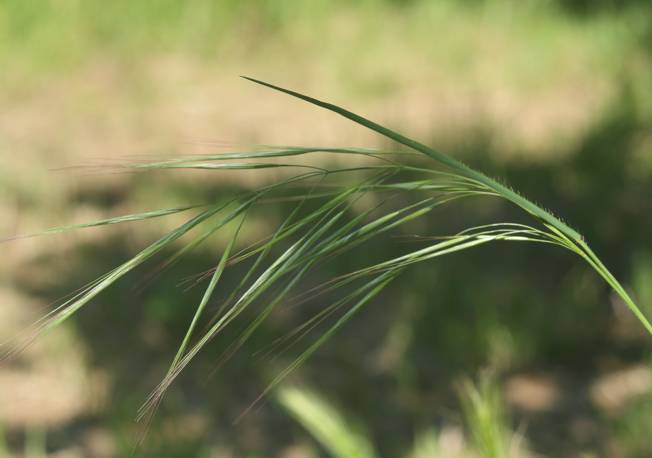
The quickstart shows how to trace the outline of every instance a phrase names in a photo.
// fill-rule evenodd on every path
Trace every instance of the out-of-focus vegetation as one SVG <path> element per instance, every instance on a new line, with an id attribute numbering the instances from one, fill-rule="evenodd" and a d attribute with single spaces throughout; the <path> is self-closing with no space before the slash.
<path id="1" fill-rule="evenodd" d="M 502 412 L 503 406 L 499 389 L 488 375 L 484 373 L 478 386 L 467 380 L 460 386 L 460 398 L 464 405 L 465 421 L 473 438 L 470 444 L 466 444 L 462 441 L 447 438 L 445 434 L 430 427 L 418 432 L 411 450 L 407 448 L 401 456 L 408 458 L 434 458 L 447 456 L 501 458 L 512 456 L 530 456 L 527 451 L 520 447 L 521 438 L 510 430 Z M 293 386 L 287 386 L 277 390 L 279 403 L 307 429 L 334 457 L 368 457 L 383 456 L 376 452 L 368 435 L 359 425 L 352 424 L 334 405 L 307 389 Z"/>
<path id="2" fill-rule="evenodd" d="M 134 2 L 4 0 L 0 8 L 0 236 L 34 232 L 45 227 L 209 200 L 278 179 L 277 171 L 129 175 L 70 170 L 56 173 L 47 169 L 88 164 L 113 165 L 140 155 L 169 156 L 224 149 L 223 142 L 381 146 L 383 141 L 329 116 L 240 82 L 238 73 L 260 76 L 342 104 L 436 146 L 509 183 L 579 229 L 652 314 L 652 6 L 646 1 L 416 1 L 188 1 Z M 480 450 L 456 392 L 460 380 L 487 368 L 494 371 L 509 423 L 505 428 L 522 438 L 523 449 L 547 456 L 650 456 L 648 426 L 652 421 L 652 379 L 649 338 L 591 270 L 563 253 L 530 247 L 490 247 L 420 267 L 385 292 L 293 376 L 333 401 L 317 401 L 321 411 L 362 423 L 378 456 L 405 456 L 418 449 L 454 456 Z M 213 266 L 227 240 L 219 238 L 148 283 L 156 262 L 144 267 L 108 291 L 79 316 L 0 368 L 0 419 L 7 449 L 18 455 L 24 449 L 56 456 L 128 456 L 134 444 L 136 409 L 164 373 L 201 296 L 201 288 L 186 289 L 179 281 Z M 152 426 L 144 453 L 148 456 L 314 456 L 327 451 L 276 403 L 264 404 L 233 424 L 287 360 L 260 357 L 274 339 L 310 315 L 292 307 L 272 317 L 245 350 L 209 377 L 234 331 L 213 343 L 170 390 Z M 48 310 L 47 304 L 109 270 L 181 221 L 174 215 L 166 220 L 4 243 L 0 273 L 0 337 L 4 340 Z M 510 208 L 481 201 L 443 211 L 407 234 L 447 235 L 464 226 L 514 217 Z M 242 237 L 253 242 L 288 211 L 289 204 L 281 203 L 249 221 Z M 369 252 L 399 253 L 406 239 L 390 237 L 369 246 Z M 342 258 L 323 277 L 342 271 L 354 260 Z M 362 201 L 360 212 L 374 204 Z"/>

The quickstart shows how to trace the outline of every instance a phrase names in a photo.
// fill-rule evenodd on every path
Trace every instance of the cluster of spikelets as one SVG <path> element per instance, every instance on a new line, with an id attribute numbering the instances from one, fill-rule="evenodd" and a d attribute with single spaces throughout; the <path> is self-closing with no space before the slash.
<path id="1" fill-rule="evenodd" d="M 332 303 L 324 306 L 310 319 L 292 332 L 292 338 L 301 338 L 318 326 L 329 323 L 296 359 L 270 383 L 264 395 L 310 356 L 360 309 L 410 266 L 442 256 L 497 241 L 536 242 L 566 248 L 584 259 L 613 289 L 651 334 L 652 327 L 633 300 L 590 248 L 581 235 L 559 219 L 504 185 L 444 154 L 339 107 L 259 81 L 251 80 L 341 115 L 406 147 L 410 152 L 395 153 L 355 148 L 311 148 L 297 147 L 269 148 L 246 152 L 206 155 L 125 166 L 138 170 L 181 169 L 212 169 L 216 170 L 274 168 L 291 168 L 299 171 L 279 181 L 224 202 L 150 211 L 78 225 L 49 229 L 46 233 L 156 218 L 177 213 L 195 211 L 194 216 L 119 266 L 77 291 L 39 321 L 22 337 L 5 349 L 6 357 L 18 351 L 41 333 L 60 324 L 125 275 L 194 229 L 201 228 L 201 232 L 165 262 L 169 265 L 219 231 L 228 232 L 230 239 L 215 266 L 204 276 L 210 279 L 192 320 L 166 375 L 143 406 L 141 417 L 151 414 L 172 382 L 207 344 L 254 303 L 263 302 L 262 308 L 236 341 L 231 342 L 228 353 L 233 354 L 279 304 L 283 304 L 310 271 L 327 259 L 429 213 L 441 205 L 469 196 L 489 196 L 505 199 L 527 212 L 532 217 L 532 224 L 496 223 L 473 227 L 453 235 L 432 240 L 424 247 L 339 276 L 308 293 L 311 298 L 326 291 L 345 290 L 345 294 Z M 237 250 L 238 236 L 250 210 L 281 193 L 297 203 L 275 231 L 256 244 Z M 247 260 L 250 266 L 203 332 L 198 333 L 198 324 L 226 268 Z M 349 210 L 364 194 L 389 190 L 423 196 L 420 201 L 386 213 L 379 207 L 355 214 Z M 370 159 L 355 167 L 327 169 L 303 163 L 291 163 L 297 156 L 318 153 L 364 156 Z M 320 187 L 325 177 L 352 176 L 358 181 L 333 187 Z M 428 156 L 438 168 L 411 165 L 405 158 L 411 154 Z"/>

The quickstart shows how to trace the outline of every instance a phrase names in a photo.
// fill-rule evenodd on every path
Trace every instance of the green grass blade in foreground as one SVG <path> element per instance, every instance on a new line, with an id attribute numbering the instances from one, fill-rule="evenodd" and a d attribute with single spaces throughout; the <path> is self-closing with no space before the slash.
<path id="1" fill-rule="evenodd" d="M 171 374 L 174 370 L 179 360 L 184 354 L 189 342 L 202 314 L 212 295 L 223 273 L 245 218 L 246 214 L 243 214 L 242 218 L 230 240 L 222 254 L 216 268 L 197 308 L 185 335 L 167 372 L 167 375 Z M 147 412 L 144 412 L 139 418 L 147 417 L 140 443 L 143 442 L 147 433 L 150 421 L 163 398 L 164 393 L 161 394 L 150 407 Z"/>
<path id="2" fill-rule="evenodd" d="M 382 158 L 389 155 L 404 155 L 407 153 L 380 151 L 374 149 L 358 148 L 301 147 L 295 146 L 277 146 L 264 150 L 260 150 L 199 155 L 181 157 L 153 162 L 137 163 L 128 165 L 127 168 L 136 169 L 147 169 L 166 168 L 178 164 L 184 164 L 196 162 L 252 159 L 288 157 L 304 155 L 315 153 L 325 153 L 366 156 L 376 158 Z"/>
<path id="3" fill-rule="evenodd" d="M 280 303 L 294 286 L 312 266 L 316 259 L 313 259 L 304 264 L 298 273 L 289 281 L 285 285 L 275 299 L 271 300 L 258 315 L 246 328 L 240 335 L 240 337 L 233 341 L 225 351 L 212 372 L 216 371 L 240 348 L 259 326 L 271 313 L 279 302 Z M 284 232 L 299 212 L 306 200 L 302 200 L 294 209 L 290 215 L 286 218 L 270 240 L 261 247 L 263 249 L 249 270 L 242 278 L 237 287 L 232 292 L 225 302 L 223 306 L 229 306 L 244 287 L 274 246 L 281 240 Z M 213 325 L 220 317 L 218 312 L 210 322 L 209 327 Z M 305 225 L 311 220 L 305 218 L 297 222 L 301 225 Z M 324 207 L 329 208 L 328 203 L 319 210 L 311 215 L 319 214 Z M 304 196 L 307 199 L 309 195 Z"/>
<path id="4" fill-rule="evenodd" d="M 287 261 L 285 270 L 286 274 L 300 268 L 300 272 L 287 282 L 281 293 L 267 305 L 260 315 L 253 321 L 227 351 L 227 359 L 240 346 L 269 315 L 275 307 L 287 294 L 309 268 L 314 264 L 325 258 L 327 254 L 344 246 L 350 248 L 370 237 L 379 234 L 396 226 L 426 213 L 430 209 L 423 209 L 390 224 L 390 221 L 403 213 L 428 202 L 433 199 L 427 199 L 395 212 L 393 212 L 355 230 L 355 225 L 373 210 L 363 212 L 338 228 L 329 236 L 322 236 L 331 223 L 324 226 L 318 225 L 313 229 L 320 229 L 306 241 L 305 246 Z M 274 244 L 280 239 L 280 235 L 296 212 L 296 207 L 292 214 L 281 226 L 270 242 L 263 246 L 264 250 L 261 256 L 265 255 Z M 254 265 L 244 277 L 242 283 L 234 290 L 234 294 L 251 275 L 261 260 L 260 256 Z M 339 199 L 334 199 L 335 203 L 353 194 L 352 189 L 343 191 Z M 324 208 L 328 209 L 333 201 L 332 200 L 316 211 L 312 215 L 321 213 Z M 341 212 L 336 215 L 337 220 L 341 217 Z M 232 296 L 225 303 L 230 303 Z"/>
<path id="5" fill-rule="evenodd" d="M 176 365 L 181 356 L 183 355 L 201 315 L 204 309 L 208 303 L 219 280 L 225 268 L 238 235 L 244 221 L 244 215 L 222 255 L 204 294 L 183 340 L 171 364 L 169 372 L 171 372 Z"/>
<path id="6" fill-rule="evenodd" d="M 242 195 L 238 198 L 234 198 L 221 205 L 221 209 L 226 208 L 239 200 L 243 202 L 237 209 L 232 212 L 231 218 L 224 218 L 217 221 L 211 225 L 201 234 L 178 250 L 175 254 L 168 258 L 162 265 L 149 275 L 145 282 L 149 282 L 157 275 L 164 270 L 168 268 L 180 259 L 186 254 L 199 246 L 225 225 L 238 215 L 240 211 L 244 211 L 258 202 L 268 193 L 292 183 L 298 182 L 319 176 L 323 176 L 323 172 L 310 172 L 304 174 L 291 177 Z M 204 279 L 205 275 L 201 275 L 199 280 Z M 231 264 L 232 260 L 228 263 Z"/>
<path id="7" fill-rule="evenodd" d="M 242 418 L 264 397 L 271 391 L 277 387 L 289 374 L 300 366 L 346 323 L 365 305 L 378 294 L 394 279 L 401 273 L 400 268 L 383 273 L 348 296 L 349 299 L 363 294 L 365 295 L 353 305 L 328 329 L 321 335 L 289 365 L 271 381 L 267 387 L 236 420 L 236 423 Z"/>
<path id="8" fill-rule="evenodd" d="M 48 327 L 54 327 L 62 322 L 97 295 L 127 273 L 161 250 L 161 249 L 213 215 L 218 210 L 214 209 L 210 209 L 201 213 L 158 240 L 143 250 L 135 256 L 114 270 L 104 279 L 80 299 L 58 313 L 49 324 Z"/>
<path id="9" fill-rule="evenodd" d="M 303 168 L 325 172 L 329 171 L 319 167 L 303 164 L 277 163 L 256 163 L 252 162 L 238 163 L 218 163 L 218 164 L 202 162 L 192 162 L 190 163 L 177 163 L 162 165 L 158 165 L 154 167 L 142 166 L 137 167 L 140 169 L 145 169 L 149 168 L 156 169 L 192 169 L 215 170 L 245 170 L 256 169 L 279 168 Z"/>
<path id="10" fill-rule="evenodd" d="M 219 319 L 215 318 L 213 324 L 200 340 L 182 359 L 172 373 L 168 374 L 148 399 L 141 409 L 141 417 L 153 408 L 172 382 L 204 345 L 233 320 L 260 295 L 283 276 L 298 269 L 299 273 L 293 277 L 279 295 L 267 305 L 258 318 L 251 323 L 232 347 L 237 349 L 253 332 L 271 312 L 274 307 L 286 296 L 292 286 L 297 283 L 310 266 L 323 257 L 320 252 L 325 242 L 335 242 L 332 237 L 327 237 L 328 230 L 332 227 L 344 216 L 345 210 L 338 207 L 350 207 L 351 203 L 344 205 L 347 198 L 356 194 L 357 189 L 367 184 L 364 183 L 355 187 L 346 189 L 337 196 L 289 227 L 290 228 L 300 226 L 312 220 L 315 216 L 324 213 L 310 231 L 288 249 L 281 257 L 277 258 L 240 297 Z M 270 241 L 253 251 L 268 250 L 270 246 L 282 238 L 283 228 Z M 351 240 L 346 234 L 347 223 L 335 230 L 334 234 L 342 235 L 346 240 Z M 382 175 L 372 180 L 377 181 L 384 179 Z M 252 275 L 250 270 L 244 277 Z M 288 221 L 281 225 L 284 229 Z"/>
<path id="11" fill-rule="evenodd" d="M 285 223 L 282 230 L 271 238 L 275 243 L 285 239 L 316 219 L 323 216 L 327 212 L 338 206 L 342 205 L 345 200 L 357 192 L 362 186 L 356 186 L 340 191 L 333 195 L 331 199 L 324 204 L 317 210 L 302 218 L 297 222 L 287 225 Z M 269 245 L 268 241 L 256 248 L 250 249 L 243 253 L 239 253 L 233 261 L 233 263 L 240 262 L 267 249 Z M 309 194 L 301 198 L 303 199 L 308 198 Z M 292 217 L 294 213 L 290 215 Z"/>
<path id="12" fill-rule="evenodd" d="M 372 210 L 364 212 L 338 228 L 329 236 L 322 236 L 327 228 L 332 225 L 329 221 L 326 225 L 317 224 L 313 229 L 318 231 L 305 240 L 304 246 L 299 250 L 286 262 L 285 273 L 289 273 L 299 269 L 299 272 L 286 282 L 280 293 L 268 303 L 252 323 L 241 333 L 240 337 L 231 343 L 218 363 L 216 370 L 241 347 L 244 343 L 271 313 L 274 309 L 286 296 L 312 266 L 324 257 L 321 252 L 323 246 L 328 244 L 347 232 L 352 228 Z M 354 188 L 346 189 L 333 199 L 327 202 L 320 208 L 293 224 L 290 223 L 305 200 L 300 203 L 283 223 L 271 239 L 261 247 L 263 250 L 254 264 L 245 275 L 242 280 L 224 304 L 230 304 L 236 294 L 243 286 L 272 247 L 283 238 L 286 227 L 290 226 L 295 230 L 313 220 L 316 215 L 332 212 L 336 207 L 344 204 L 345 199 L 355 194 L 356 190 L 361 188 L 364 184 Z M 380 176 L 373 179 L 373 181 L 382 181 L 384 177 Z M 340 212 L 335 217 L 335 222 L 344 213 Z M 353 202 L 346 204 L 345 208 L 350 208 Z M 217 315 L 211 323 L 211 325 L 218 319 Z M 356 196 L 353 200 L 354 203 L 360 196 Z M 308 193 L 305 198 L 310 198 Z"/>
<path id="13" fill-rule="evenodd" d="M 118 224 L 128 222 L 134 222 L 171 215 L 206 206 L 205 203 L 200 205 L 192 205 L 180 207 L 162 209 L 113 217 L 86 223 L 55 227 L 50 228 L 40 232 L 30 234 L 22 235 L 0 239 L 0 243 L 13 240 L 35 237 L 52 234 L 62 233 L 73 230 L 108 225 Z"/>
<path id="14" fill-rule="evenodd" d="M 397 226 L 422 216 L 432 210 L 438 203 L 432 203 L 433 198 L 429 198 L 406 207 L 402 209 L 382 216 L 357 228 L 354 227 L 373 210 L 366 211 L 355 217 L 351 221 L 336 229 L 334 233 L 320 241 L 316 245 L 311 251 L 307 252 L 287 270 L 292 270 L 304 265 L 309 266 L 315 263 L 323 261 L 329 257 L 344 250 L 348 250 L 373 237 L 381 234 Z M 319 292 L 315 295 L 315 290 L 308 291 L 308 297 L 304 296 L 301 301 L 291 301 L 293 307 L 314 298 L 323 293 L 336 288 L 345 286 L 357 278 L 349 277 L 342 281 L 332 284 L 328 281 L 326 285 L 331 288 L 317 288 Z M 307 328 L 311 329 L 312 323 L 317 322 L 334 311 L 345 302 L 327 308 L 292 332 L 288 338 L 301 332 Z M 407 215 L 397 218 L 403 214 L 417 207 L 422 206 L 427 203 L 431 204 Z M 274 345 L 280 341 L 286 340 L 286 338 L 278 339 Z"/>
<path id="15" fill-rule="evenodd" d="M 38 326 L 36 333 L 39 334 L 55 327 L 62 323 L 99 294 L 129 272 L 149 259 L 171 243 L 222 210 L 224 206 L 218 205 L 206 209 L 156 241 L 130 259 L 93 282 L 72 300 L 57 308 L 56 312 L 52 314 Z M 224 217 L 226 219 L 238 217 L 239 211 Z M 9 350 L 8 354 L 15 354 L 13 350 Z M 30 336 L 29 341 L 33 340 L 34 336 Z M 241 211 L 246 210 L 242 207 Z"/>
<path id="16" fill-rule="evenodd" d="M 174 380 L 204 346 L 241 313 L 246 308 L 275 282 L 288 272 L 287 266 L 295 264 L 295 260 L 310 246 L 317 240 L 345 214 L 343 210 L 335 212 L 335 207 L 315 224 L 312 230 L 289 248 L 266 269 L 240 297 L 237 302 L 226 311 L 201 338 L 178 362 L 171 373 L 167 375 L 164 379 L 149 397 L 145 404 L 140 409 L 141 417 L 147 414 L 158 402 L 161 397 Z M 334 215 L 330 216 L 334 211 Z"/>
<path id="17" fill-rule="evenodd" d="M 422 153 L 447 167 L 458 174 L 481 183 L 500 196 L 514 203 L 550 227 L 562 234 L 576 246 L 578 250 L 584 253 L 583 257 L 607 282 L 628 306 L 650 334 L 652 334 L 652 325 L 647 318 L 621 285 L 593 252 L 580 234 L 558 218 L 508 187 L 459 161 L 447 155 L 343 108 L 333 104 L 281 87 L 249 77 L 243 76 L 245 79 L 303 100 L 338 114 L 399 143 Z"/>

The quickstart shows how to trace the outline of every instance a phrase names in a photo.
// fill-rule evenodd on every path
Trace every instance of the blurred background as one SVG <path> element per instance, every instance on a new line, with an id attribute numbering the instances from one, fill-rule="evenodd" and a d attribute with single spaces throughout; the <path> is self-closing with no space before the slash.
<path id="1" fill-rule="evenodd" d="M 89 173 L 75 166 L 118 163 L 135 158 L 200 153 L 257 144 L 383 147 L 384 140 L 338 117 L 238 78 L 242 74 L 274 82 L 342 105 L 451 154 L 509 183 L 580 230 L 647 311 L 652 305 L 652 2 L 631 0 L 308 0 L 210 0 L 139 2 L 123 0 L 1 0 L 0 17 L 0 238 L 29 233 L 48 227 L 197 202 L 274 181 L 280 174 L 266 171 L 138 174 Z M 652 340 L 586 264 L 562 251 L 502 244 L 420 265 L 387 290 L 289 379 L 281 395 L 272 395 L 236 424 L 232 423 L 265 388 L 265 381 L 289 361 L 254 358 L 253 352 L 302 319 L 285 310 L 262 328 L 250 348 L 210 375 L 230 336 L 211 344 L 172 387 L 151 428 L 142 457 L 313 457 L 334 454 L 305 417 L 329 419 L 359 442 L 357 456 L 482 456 L 472 422 L 459 395 L 463 383 L 496 411 L 512 444 L 511 456 L 652 457 Z M 130 455 L 137 438 L 136 411 L 164 374 L 202 293 L 202 287 L 186 290 L 178 281 L 211 267 L 225 239 L 218 238 L 145 286 L 143 282 L 154 263 L 129 275 L 70 320 L 0 368 L 0 455 L 5 456 L 109 457 Z M 49 304 L 124 261 L 183 220 L 175 217 L 0 244 L 0 338 L 4 341 L 51 309 Z M 422 234 L 449 233 L 471 224 L 502 220 L 514 212 L 506 206 L 478 201 L 421 223 Z M 287 205 L 253 218 L 248 238 L 256 240 Z M 389 255 L 406 249 L 385 239 L 369 246 Z M 346 255 L 333 273 L 347 271 Z"/>

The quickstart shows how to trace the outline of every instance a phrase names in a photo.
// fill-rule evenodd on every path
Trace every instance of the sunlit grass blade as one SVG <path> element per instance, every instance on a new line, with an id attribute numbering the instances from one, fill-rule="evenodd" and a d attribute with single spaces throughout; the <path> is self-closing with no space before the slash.
<path id="1" fill-rule="evenodd" d="M 293 225 L 302 224 L 312 216 L 321 214 L 325 210 L 321 220 L 316 223 L 311 231 L 305 235 L 261 274 L 248 290 L 243 293 L 235 304 L 219 319 L 214 319 L 215 322 L 200 341 L 193 347 L 179 364 L 174 373 L 170 374 L 152 395 L 140 411 L 147 412 L 167 388 L 172 381 L 202 347 L 276 281 L 282 276 L 294 270 L 299 266 L 303 266 L 298 274 L 291 281 L 287 283 L 280 295 L 270 302 L 259 317 L 247 328 L 235 345 L 235 349 L 242 344 L 269 314 L 275 306 L 287 293 L 292 286 L 300 279 L 303 274 L 319 257 L 312 254 L 308 250 L 314 246 L 319 246 L 322 240 L 329 240 L 325 235 L 345 213 L 343 209 L 338 210 L 339 206 L 343 205 L 347 197 L 356 193 L 356 188 L 346 189 L 324 206 L 307 217 Z M 273 238 L 271 243 L 276 243 L 280 237 L 279 233 Z M 260 248 L 269 249 L 269 243 Z M 302 256 L 309 258 L 301 262 Z M 342 232 L 341 228 L 334 233 Z M 376 180 L 383 179 L 381 175 Z M 245 275 L 250 276 L 250 272 Z"/>
<path id="2" fill-rule="evenodd" d="M 222 210 L 222 206 L 215 206 L 203 211 L 147 247 L 127 261 L 104 275 L 97 280 L 90 283 L 88 288 L 84 289 L 77 295 L 60 306 L 38 325 L 32 336 L 24 342 L 19 344 L 21 348 L 30 343 L 39 334 L 60 325 L 77 311 L 106 289 L 135 268 L 140 265 L 159 252 L 168 245 L 211 217 Z M 17 347 L 8 351 L 8 355 L 15 354 Z"/>
<path id="3" fill-rule="evenodd" d="M 323 259 L 326 251 L 334 251 L 344 246 L 351 248 L 371 236 L 392 228 L 396 225 L 410 220 L 424 214 L 432 208 L 420 210 L 389 225 L 390 220 L 404 212 L 430 201 L 431 198 L 380 218 L 350 233 L 351 229 L 372 210 L 364 212 L 338 228 L 329 236 L 318 242 L 312 250 L 308 251 L 300 258 L 286 268 L 287 273 L 300 267 L 300 272 L 289 281 L 286 281 L 286 285 L 278 296 L 270 302 L 254 321 L 248 326 L 239 339 L 235 340 L 227 353 L 227 358 L 232 355 L 235 350 L 240 347 L 253 332 L 272 311 L 277 304 L 282 300 L 308 269 L 316 262 Z M 278 232 L 271 243 L 264 248 L 268 249 L 278 238 Z M 245 275 L 245 279 L 250 275 L 257 264 Z"/>
<path id="4" fill-rule="evenodd" d="M 218 361 L 216 366 L 212 372 L 214 373 L 240 349 L 256 330 L 271 314 L 274 310 L 286 297 L 292 288 L 296 286 L 306 273 L 312 266 L 313 262 L 309 262 L 302 267 L 290 280 L 286 282 L 274 299 L 270 300 L 249 325 L 240 333 L 239 337 L 232 341 L 222 356 Z"/>
<path id="5" fill-rule="evenodd" d="M 192 205 L 180 207 L 163 209 L 125 215 L 98 220 L 91 222 L 64 226 L 54 227 L 36 233 L 21 235 L 0 239 L 0 243 L 13 240 L 61 233 L 73 230 L 108 225 L 119 224 L 129 222 L 136 222 L 144 220 L 162 217 L 183 212 L 190 210 L 207 206 L 205 203 L 200 205 Z"/>
<path id="6" fill-rule="evenodd" d="M 253 264 L 242 278 L 237 287 L 232 292 L 225 302 L 224 306 L 231 304 L 242 290 L 275 245 L 291 232 L 295 232 L 312 221 L 316 217 L 324 212 L 334 208 L 333 203 L 336 206 L 340 205 L 351 193 L 348 191 L 338 193 L 339 195 L 324 205 L 318 210 L 296 222 L 288 231 L 286 231 L 305 202 L 310 196 L 310 194 L 304 195 L 305 199 L 295 206 L 292 212 L 283 222 L 273 236 L 260 247 L 262 250 Z M 289 281 L 278 296 L 267 305 L 263 311 L 247 328 L 241 335 L 241 337 L 232 343 L 225 353 L 225 356 L 219 361 L 215 370 L 235 352 L 246 340 L 261 323 L 267 318 L 274 308 L 285 296 L 295 284 L 301 279 L 303 275 L 311 266 L 313 261 L 309 261 L 293 279 Z M 213 325 L 220 315 L 216 314 L 209 325 Z M 257 252 L 260 250 L 249 250 Z"/>
<path id="7" fill-rule="evenodd" d="M 175 356 L 170 367 L 170 372 L 175 367 L 178 361 L 184 353 L 194 330 L 198 323 L 200 317 L 213 294 L 215 288 L 223 273 L 232 250 L 234 246 L 241 228 L 244 221 L 243 217 L 229 242 L 224 250 L 222 255 L 208 285 L 200 303 L 197 308 L 192 320 Z"/>
<path id="8" fill-rule="evenodd" d="M 151 409 L 178 375 L 207 343 L 219 332 L 239 315 L 266 290 L 287 272 L 285 266 L 293 264 L 297 257 L 317 240 L 345 214 L 343 210 L 335 211 L 338 207 L 334 207 L 315 224 L 313 230 L 304 236 L 289 248 L 266 269 L 240 297 L 237 302 L 226 311 L 191 349 L 180 359 L 172 372 L 166 376 L 159 386 L 152 394 L 141 408 L 141 412 L 145 413 Z"/>
<path id="9" fill-rule="evenodd" d="M 306 164 L 272 163 L 256 163 L 252 162 L 240 163 L 219 163 L 192 162 L 188 163 L 158 164 L 154 166 L 148 165 L 139 165 L 134 167 L 140 169 L 193 169 L 216 170 L 249 170 L 275 168 L 303 168 L 325 172 L 329 171 L 321 167 L 313 166 Z"/>
<path id="10" fill-rule="evenodd" d="M 209 154 L 189 156 L 182 157 L 153 162 L 144 162 L 131 164 L 126 167 L 138 169 L 140 168 L 147 169 L 164 168 L 178 164 L 206 161 L 220 161 L 275 158 L 299 156 L 315 153 L 321 153 L 365 156 L 378 159 L 385 159 L 385 156 L 406 155 L 406 152 L 389 151 L 380 151 L 376 149 L 360 148 L 305 147 L 295 146 L 271 146 L 263 150 L 259 150 L 236 152 L 227 152 L 215 154 Z"/>
<path id="11" fill-rule="evenodd" d="M 203 243 L 222 227 L 227 224 L 241 213 L 258 202 L 268 193 L 293 183 L 312 178 L 324 176 L 322 172 L 311 172 L 299 175 L 288 178 L 232 199 L 220 205 L 219 210 L 220 211 L 241 200 L 242 204 L 232 212 L 229 217 L 221 219 L 215 222 L 201 234 L 186 244 L 159 266 L 148 278 L 144 280 L 144 283 L 150 282 L 157 275 L 177 262 L 185 255 L 195 249 Z M 201 278 L 205 277 L 202 274 Z"/>
<path id="12" fill-rule="evenodd" d="M 267 387 L 238 418 L 236 422 L 238 421 L 245 415 L 263 398 L 293 371 L 295 370 L 313 354 L 346 323 L 365 305 L 385 288 L 400 272 L 400 270 L 391 270 L 383 273 L 376 278 L 359 289 L 349 297 L 364 295 L 354 304 L 329 328 L 325 331 L 305 350 L 270 382 Z"/>
<path id="13" fill-rule="evenodd" d="M 100 282 L 92 288 L 78 300 L 56 314 L 48 324 L 48 327 L 53 327 L 61 323 L 105 289 L 127 273 L 157 253 L 164 247 L 180 237 L 216 213 L 220 209 L 209 209 L 201 213 L 161 238 L 146 248 L 117 268 L 112 271 Z"/>
<path id="14" fill-rule="evenodd" d="M 245 218 L 245 213 L 242 218 L 221 256 L 217 266 L 205 291 L 185 334 L 183 339 L 170 365 L 167 373 L 169 374 L 173 372 L 179 360 L 184 354 L 201 316 L 208 303 L 211 298 L 224 270 Z M 164 392 L 148 410 L 139 417 L 141 418 L 147 415 L 147 420 L 139 443 L 143 442 L 148 431 L 149 423 L 163 397 Z"/>
<path id="15" fill-rule="evenodd" d="M 289 292 L 299 281 L 313 264 L 320 259 L 319 253 L 316 252 L 320 247 L 352 228 L 362 218 L 372 210 L 368 210 L 340 227 L 330 236 L 321 241 L 314 236 L 307 240 L 306 247 L 314 244 L 310 240 L 315 239 L 317 243 L 313 249 L 305 253 L 302 259 L 296 261 L 286 269 L 286 274 L 299 268 L 299 272 L 286 282 L 280 293 L 266 305 L 264 309 L 242 333 L 240 337 L 232 343 L 218 363 L 218 367 L 234 354 L 271 313 L 274 309 L 286 296 Z M 236 293 L 246 282 L 269 251 L 282 237 L 286 227 L 301 206 L 297 206 L 269 242 L 262 247 L 264 249 L 254 264 L 245 275 L 238 286 L 226 302 L 227 304 L 232 301 Z M 355 189 L 350 189 L 343 192 L 337 197 L 312 214 L 317 215 L 321 213 L 326 209 L 330 209 L 333 202 L 340 204 L 351 195 L 355 194 Z M 294 225 L 294 229 L 307 223 L 311 218 L 305 218 Z M 315 235 L 320 236 L 323 232 L 323 228 Z M 288 259 L 288 264 L 291 264 L 292 259 Z M 376 180 L 383 180 L 382 176 Z M 217 316 L 213 321 L 217 320 Z"/>

